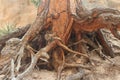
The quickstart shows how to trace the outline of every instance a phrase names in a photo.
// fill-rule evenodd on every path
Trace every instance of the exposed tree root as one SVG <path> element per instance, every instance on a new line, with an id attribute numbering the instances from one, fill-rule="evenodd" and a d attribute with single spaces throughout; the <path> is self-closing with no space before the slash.
<path id="1" fill-rule="evenodd" d="M 64 49 L 72 53 L 83 56 L 87 58 L 90 58 L 88 56 L 82 53 L 74 51 L 70 49 L 66 46 L 59 42 L 57 44 Z"/>
<path id="2" fill-rule="evenodd" d="M 16 79 L 14 80 L 20 80 L 25 76 L 29 74 L 34 68 L 39 58 L 44 58 L 48 60 L 49 59 L 49 55 L 46 53 L 54 47 L 53 45 L 55 45 L 55 41 L 51 43 L 45 47 L 41 49 L 35 54 L 31 49 L 31 48 L 28 47 L 27 49 L 28 49 L 31 55 L 31 64 L 30 65 L 24 72 L 17 75 L 16 76 L 15 78 L 15 66 L 13 58 L 11 61 L 11 67 L 12 65 L 11 69 L 11 72 L 12 80 Z M 52 48 L 52 46 L 53 46 L 53 47 Z"/>
<path id="3" fill-rule="evenodd" d="M 10 35 L 0 39 L 0 44 L 3 45 L 6 41 L 6 46 L 2 49 L 1 54 L 6 54 L 10 55 L 9 60 L 8 59 L 9 63 L 11 60 L 11 65 L 6 65 L 1 73 L 6 73 L 5 78 L 5 79 L 16 80 L 20 80 L 27 75 L 32 72 L 32 71 L 37 64 L 41 57 L 43 59 L 42 60 L 47 62 L 52 65 L 57 72 L 57 80 L 60 80 L 61 76 L 61 73 L 64 68 L 72 67 L 85 69 L 90 70 L 92 69 L 91 66 L 87 66 L 82 64 L 78 64 L 73 61 L 75 60 L 71 60 L 71 64 L 66 62 L 66 55 L 74 55 L 75 54 L 77 58 L 89 60 L 89 61 L 92 65 L 92 60 L 90 56 L 89 57 L 90 52 L 87 45 L 91 46 L 94 50 L 96 50 L 99 54 L 103 56 L 112 63 L 113 63 L 109 58 L 102 53 L 101 49 L 101 45 L 96 41 L 95 42 L 90 39 L 84 35 L 83 36 L 81 35 L 85 33 L 83 32 L 93 32 L 102 28 L 106 28 L 110 29 L 114 36 L 118 38 L 120 37 L 118 33 L 116 31 L 119 26 L 120 17 L 120 13 L 119 11 L 107 8 L 108 9 L 96 9 L 96 8 L 90 11 L 86 10 L 82 4 L 81 0 L 73 0 L 74 6 L 73 10 L 69 10 L 72 8 L 71 5 L 71 0 L 41 0 L 41 5 L 39 6 L 38 13 L 37 17 L 34 23 L 30 26 L 29 26 L 24 29 L 19 31 L 23 31 L 21 32 L 17 32 L 18 34 L 15 32 L 11 34 Z M 39 48 L 34 49 L 33 46 L 35 45 L 36 48 L 36 43 L 37 44 Z M 31 43 L 33 42 L 40 39 L 42 40 L 35 43 Z M 25 59 L 26 59 L 29 58 L 28 62 L 26 63 L 25 64 Z M 28 67 L 23 68 L 24 65 L 27 65 L 30 64 Z M 71 41 L 72 45 L 66 46 L 70 43 Z M 72 36 L 72 39 L 70 35 L 74 35 L 75 37 Z M 81 74 L 80 79 L 81 77 L 84 74 Z M 7 52 L 5 50 L 9 49 Z M 85 49 L 83 51 L 82 47 L 83 48 Z M 74 2 L 78 1 L 78 3 Z M 76 41 L 76 43 L 72 42 Z M 44 45 L 40 44 L 43 43 Z M 44 41 L 44 42 L 41 41 L 45 40 Z M 71 57 L 74 58 L 73 56 Z"/>

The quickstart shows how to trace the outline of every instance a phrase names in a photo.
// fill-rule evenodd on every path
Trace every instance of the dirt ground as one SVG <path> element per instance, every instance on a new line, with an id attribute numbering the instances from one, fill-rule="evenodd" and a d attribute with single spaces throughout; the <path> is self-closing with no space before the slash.
<path id="1" fill-rule="evenodd" d="M 76 68 L 74 68 L 64 69 L 61 75 L 62 75 L 61 80 L 116 80 L 120 80 L 120 58 L 119 54 L 114 58 L 110 58 L 111 61 L 115 62 L 115 65 L 114 65 L 110 62 L 108 60 L 104 60 L 99 57 L 96 53 L 91 53 L 90 57 L 92 58 L 92 63 L 93 61 L 94 65 L 91 69 L 92 70 L 81 69 L 84 70 L 85 73 L 82 78 L 79 78 L 80 74 L 81 74 L 80 72 L 76 72 Z M 39 69 L 41 70 L 34 69 L 34 71 L 29 74 L 27 75 L 29 76 L 24 77 L 23 80 L 56 80 L 57 73 L 54 71 L 50 71 L 43 69 Z M 4 77 L 4 75 L 0 75 L 0 80 L 2 80 L 2 77 Z M 91 65 L 90 63 L 89 65 Z M 73 78 L 74 76 L 74 79 Z"/>
<path id="2" fill-rule="evenodd" d="M 79 73 L 80 72 L 75 73 L 74 70 L 75 72 L 75 68 L 67 69 L 63 70 L 62 75 L 62 76 L 61 80 L 120 80 L 120 56 L 116 56 L 115 58 L 111 58 L 112 61 L 115 62 L 115 65 L 111 65 L 113 64 L 111 63 L 107 60 L 103 60 L 98 56 L 95 54 L 91 54 L 91 58 L 93 59 L 93 63 L 96 65 L 93 66 L 91 71 L 87 70 L 85 70 L 86 73 L 83 79 L 79 79 L 79 76 L 76 76 L 76 79 L 72 79 L 73 74 L 74 72 L 74 75 Z M 55 74 L 58 74 L 54 71 L 42 70 L 36 71 L 35 69 L 31 74 L 31 75 L 25 77 L 23 80 L 55 80 L 57 75 Z M 67 79 L 67 77 L 68 77 L 71 76 L 71 79 Z"/>
<path id="3" fill-rule="evenodd" d="M 83 80 L 116 80 L 120 80 L 120 66 L 118 67 L 119 66 L 114 66 L 110 64 L 107 60 L 103 60 L 105 61 L 101 61 L 99 64 L 99 62 L 95 62 L 96 66 L 93 67 L 93 71 L 88 71 L 88 74 L 86 74 L 86 78 L 85 76 Z M 35 69 L 30 75 L 25 77 L 23 80 L 55 80 L 57 75 L 55 74 L 58 74 L 54 71 L 42 70 L 37 71 Z M 74 75 L 71 73 L 75 70 L 73 69 L 68 69 L 63 71 L 61 80 L 67 80 L 66 77 Z M 114 61 L 117 65 L 120 65 L 120 56 L 118 56 L 112 59 L 110 60 Z M 81 80 L 83 79 L 79 79 L 79 76 L 77 76 L 76 79 L 70 79 L 73 80 Z M 87 73 L 87 70 L 86 71 Z"/>
<path id="4" fill-rule="evenodd" d="M 110 59 L 115 62 L 116 65 L 115 66 L 110 63 L 110 62 L 106 60 L 102 60 L 97 57 L 93 57 L 93 59 L 96 61 L 92 61 L 95 63 L 95 66 L 93 66 L 93 70 L 91 71 L 86 70 L 84 71 L 88 74 L 85 74 L 85 78 L 83 75 L 84 78 L 83 79 L 79 79 L 79 76 L 76 77 L 76 79 L 71 79 L 73 78 L 69 79 L 70 80 L 120 80 L 120 56 L 115 56 L 117 57 Z M 55 80 L 57 75 L 55 74 L 58 74 L 54 71 L 42 70 L 36 71 L 38 70 L 34 70 L 31 74 L 31 75 L 25 77 L 23 80 Z M 69 76 L 73 76 L 73 72 L 74 74 L 78 74 L 79 73 L 74 73 L 74 69 L 65 69 L 67 70 L 63 70 L 62 75 L 62 76 L 61 80 L 68 80 L 67 78 Z"/>

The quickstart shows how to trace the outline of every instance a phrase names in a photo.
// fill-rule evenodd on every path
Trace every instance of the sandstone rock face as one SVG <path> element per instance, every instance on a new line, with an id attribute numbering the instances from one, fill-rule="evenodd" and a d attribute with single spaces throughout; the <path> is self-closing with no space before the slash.
<path id="1" fill-rule="evenodd" d="M 36 16 L 36 11 L 37 13 L 36 8 L 33 4 L 32 4 L 30 0 L 0 0 L 0 27 L 5 25 L 6 24 L 13 24 L 17 26 L 25 26 L 25 25 L 33 22 Z"/>

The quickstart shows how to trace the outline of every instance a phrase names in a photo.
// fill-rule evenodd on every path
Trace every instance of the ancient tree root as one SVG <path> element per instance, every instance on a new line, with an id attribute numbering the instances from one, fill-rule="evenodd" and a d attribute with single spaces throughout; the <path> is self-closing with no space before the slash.
<path id="1" fill-rule="evenodd" d="M 42 58 L 49 59 L 49 55 L 46 53 L 53 48 L 56 44 L 55 45 L 56 42 L 55 41 L 51 43 L 45 47 L 41 49 L 35 54 L 31 49 L 32 48 L 27 47 L 27 48 L 31 54 L 31 63 L 29 67 L 22 73 L 17 75 L 17 76 L 12 78 L 12 80 L 15 79 L 16 80 L 20 80 L 25 76 L 31 72 L 34 68 L 39 58 Z M 13 77 L 14 75 L 13 69 L 11 70 L 12 72 L 11 71 L 12 75 Z M 13 66 L 14 66 L 13 62 L 12 61 L 12 66 Z M 14 68 L 14 67 L 11 67 L 13 68 Z"/>
<path id="2" fill-rule="evenodd" d="M 15 72 L 14 69 L 15 71 L 14 67 L 15 67 L 14 63 L 14 59 L 11 59 L 11 79 L 14 80 L 15 80 Z"/>
<path id="3" fill-rule="evenodd" d="M 61 79 L 61 75 L 63 68 L 64 70 L 65 61 L 65 57 L 63 49 L 61 47 L 61 51 L 63 52 L 60 53 L 62 58 L 62 60 L 61 64 L 59 64 L 57 72 L 57 80 L 60 80 Z M 58 50 L 58 49 L 57 48 L 57 50 Z"/>
<path id="4" fill-rule="evenodd" d="M 96 41 L 99 47 L 98 50 L 99 50 L 99 54 L 106 59 L 111 63 L 114 65 L 116 63 L 111 60 L 109 59 L 111 58 L 107 57 L 104 53 L 103 55 L 102 48 L 102 47 L 96 39 Z"/>
<path id="5" fill-rule="evenodd" d="M 40 6 L 44 7 L 42 10 L 42 11 L 37 17 L 35 21 L 31 26 L 24 36 L 22 37 L 21 42 L 22 45 L 20 49 L 17 54 L 18 54 L 17 64 L 16 71 L 20 71 L 19 70 L 21 63 L 21 59 L 24 54 L 24 50 L 28 42 L 32 40 L 36 35 L 37 33 L 38 35 L 40 31 L 41 31 L 45 24 L 46 23 L 45 20 L 47 16 L 49 10 L 49 6 L 50 0 L 45 0 L 47 1 L 42 1 L 43 3 L 44 4 Z"/>
<path id="6" fill-rule="evenodd" d="M 96 38 L 95 40 L 97 43 L 97 45 L 91 40 L 86 36 L 84 34 L 84 37 L 85 41 L 89 42 L 86 44 L 88 44 L 94 48 L 94 50 L 92 50 L 92 52 L 95 51 L 100 55 L 100 57 L 104 58 L 103 57 L 109 61 L 110 63 L 114 64 L 116 62 L 111 61 L 109 57 L 108 57 L 104 54 L 103 54 L 102 50 L 102 46 L 100 44 L 97 40 Z"/>
<path id="7" fill-rule="evenodd" d="M 80 40 L 76 42 L 69 45 L 67 46 L 69 47 L 77 45 L 81 43 L 87 43 L 87 40 L 86 42 L 83 38 L 82 40 Z"/>
<path id="8" fill-rule="evenodd" d="M 86 55 L 82 53 L 74 51 L 70 49 L 66 46 L 60 42 L 57 42 L 58 46 L 59 46 L 68 51 L 75 54 L 83 56 L 89 59 L 90 58 Z"/>
<path id="9" fill-rule="evenodd" d="M 64 62 L 65 61 L 64 58 L 64 54 L 63 56 L 63 62 L 61 66 L 62 67 L 59 67 L 58 73 L 57 80 L 60 80 L 61 73 L 62 69 L 64 69 L 66 67 L 79 67 L 83 68 L 91 70 L 89 69 L 91 68 L 84 66 L 83 66 L 79 64 L 78 65 L 76 64 L 68 64 Z M 66 46 L 63 44 L 61 43 L 63 42 L 57 41 L 56 41 L 58 46 L 59 46 L 64 49 L 72 53 L 83 56 L 87 58 L 89 57 L 81 53 L 74 51 L 70 49 Z"/>
<path id="10" fill-rule="evenodd" d="M 52 42 L 47 45 L 46 47 L 42 48 L 35 54 L 29 46 L 27 48 L 29 51 L 31 55 L 31 63 L 29 67 L 22 73 L 17 75 L 16 73 L 15 75 L 15 71 L 16 67 L 13 65 L 15 65 L 14 61 L 11 62 L 12 66 L 11 73 L 11 78 L 16 80 L 20 80 L 25 76 L 31 72 L 34 68 L 39 58 L 43 58 L 48 59 L 50 58 L 48 54 L 46 53 L 48 52 L 52 49 L 56 47 L 58 45 L 64 49 L 76 54 L 83 56 L 87 58 L 89 58 L 87 56 L 75 51 L 71 50 L 64 45 L 59 41 L 56 40 Z M 91 70 L 89 69 L 91 68 L 78 64 L 68 64 L 66 63 L 61 66 L 66 67 L 79 67 L 83 68 Z M 60 70 L 59 74 L 60 73 L 61 73 L 62 70 Z M 64 68 L 60 68 L 62 69 Z M 15 76 L 16 74 L 16 78 Z"/>
<path id="11" fill-rule="evenodd" d="M 24 52 L 25 46 L 22 46 L 17 54 L 18 54 L 17 63 L 16 72 L 18 72 L 21 66 L 21 60 L 24 54 Z"/>

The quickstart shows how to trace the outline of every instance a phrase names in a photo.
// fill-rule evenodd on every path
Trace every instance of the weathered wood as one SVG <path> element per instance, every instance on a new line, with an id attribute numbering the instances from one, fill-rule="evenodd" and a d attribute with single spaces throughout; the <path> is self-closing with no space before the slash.
<path id="1" fill-rule="evenodd" d="M 114 57 L 114 53 L 112 49 L 111 49 L 109 44 L 106 40 L 101 30 L 97 31 L 97 33 L 98 37 L 97 35 L 98 41 L 99 41 L 103 48 L 103 50 L 105 53 L 106 54 L 111 55 L 109 56 Z"/>
<path id="2" fill-rule="evenodd" d="M 48 0 L 42 0 L 41 3 L 42 1 L 42 5 L 40 5 L 41 10 L 40 14 L 39 12 L 38 14 L 35 21 L 34 22 L 26 33 L 22 38 L 22 43 L 25 44 L 32 40 L 32 39 L 36 37 L 37 33 L 38 35 L 39 33 L 43 28 L 45 26 L 47 17 L 49 10 L 49 5 L 50 1 Z"/>

